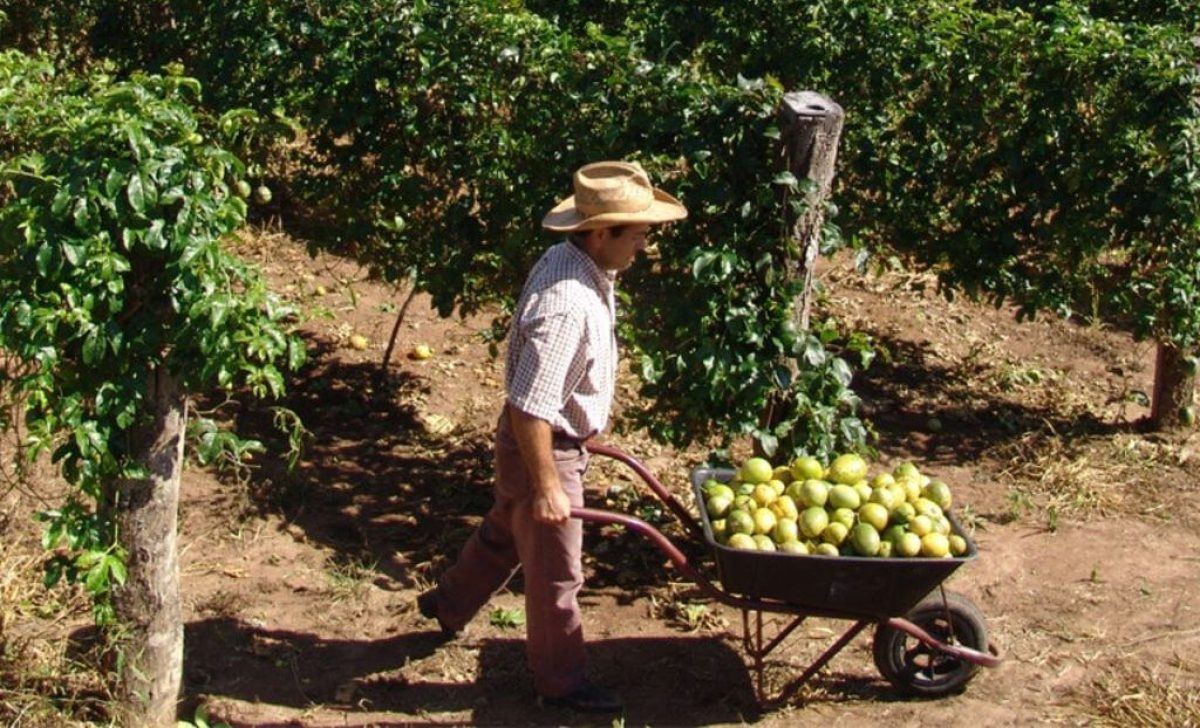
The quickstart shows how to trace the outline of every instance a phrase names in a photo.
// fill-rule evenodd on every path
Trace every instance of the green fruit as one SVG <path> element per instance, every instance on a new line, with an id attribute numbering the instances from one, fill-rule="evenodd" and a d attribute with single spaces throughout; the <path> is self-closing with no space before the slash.
<path id="1" fill-rule="evenodd" d="M 881 537 L 885 542 L 894 543 L 898 541 L 907 532 L 903 525 L 891 525 L 881 535 Z"/>
<path id="2" fill-rule="evenodd" d="M 880 540 L 879 549 L 877 555 L 882 558 L 889 558 L 893 555 L 894 547 L 894 543 L 884 540 Z"/>
<path id="3" fill-rule="evenodd" d="M 868 557 L 877 555 L 879 551 L 881 542 L 879 532 L 871 525 L 867 523 L 860 523 L 851 530 L 849 535 L 850 543 L 859 555 Z"/>
<path id="4" fill-rule="evenodd" d="M 905 500 L 908 502 L 915 502 L 920 496 L 922 486 L 919 477 L 901 477 L 896 479 L 897 485 L 901 487 L 905 494 Z"/>
<path id="5" fill-rule="evenodd" d="M 920 537 L 922 537 L 932 532 L 934 527 L 932 519 L 925 515 L 918 515 L 911 519 L 908 525 L 909 531 Z"/>
<path id="6" fill-rule="evenodd" d="M 266 185 L 259 185 L 254 191 L 254 199 L 256 203 L 264 205 L 270 203 L 273 197 L 272 192 Z"/>
<path id="7" fill-rule="evenodd" d="M 943 534 L 934 532 L 927 534 L 921 538 L 921 547 L 920 552 L 922 556 L 937 558 L 948 556 L 950 549 L 948 537 Z"/>
<path id="8" fill-rule="evenodd" d="M 792 498 L 785 494 L 780 496 L 768 506 L 780 519 L 785 518 L 794 520 L 798 520 L 798 509 Z"/>
<path id="9" fill-rule="evenodd" d="M 820 462 L 815 457 L 807 456 L 800 456 L 793 460 L 790 467 L 793 478 L 798 481 L 813 479 L 819 480 L 823 478 L 824 474 L 824 468 Z"/>
<path id="10" fill-rule="evenodd" d="M 894 485 L 896 481 L 892 474 L 884 472 L 876 474 L 871 480 L 870 483 L 873 489 L 888 488 Z"/>
<path id="11" fill-rule="evenodd" d="M 862 457 L 853 453 L 848 453 L 839 456 L 830 464 L 828 476 L 833 482 L 848 485 L 858 482 L 866 478 L 868 471 L 868 465 Z"/>
<path id="12" fill-rule="evenodd" d="M 956 534 L 948 535 L 948 540 L 950 552 L 953 556 L 962 556 L 967 552 L 968 548 L 966 540 L 961 536 Z"/>
<path id="13" fill-rule="evenodd" d="M 934 479 L 922 489 L 922 496 L 935 503 L 943 510 L 947 509 L 951 506 L 952 500 L 952 496 L 949 486 L 943 481 Z"/>
<path id="14" fill-rule="evenodd" d="M 918 514 L 927 516 L 932 519 L 945 515 L 940 507 L 930 499 L 922 497 L 917 500 L 914 506 Z"/>
<path id="15" fill-rule="evenodd" d="M 245 180 L 238 180 L 235 185 L 235 194 L 242 199 L 248 199 L 252 193 L 251 185 Z"/>
<path id="16" fill-rule="evenodd" d="M 890 514 L 890 520 L 894 523 L 902 525 L 909 523 L 917 514 L 915 508 L 912 503 L 905 502 L 898 505 Z"/>
<path id="17" fill-rule="evenodd" d="M 783 518 L 778 520 L 771 534 L 772 539 L 777 543 L 784 543 L 790 541 L 798 541 L 799 535 L 798 522 L 790 518 Z"/>
<path id="18" fill-rule="evenodd" d="M 800 489 L 800 497 L 799 502 L 806 506 L 824 507 L 828 501 L 829 494 L 831 487 L 826 481 L 815 479 L 810 479 L 803 482 Z"/>
<path id="19" fill-rule="evenodd" d="M 865 503 L 858 511 L 858 515 L 860 522 L 868 524 L 877 531 L 881 531 L 886 528 L 889 518 L 889 514 L 887 508 L 880 504 L 876 503 Z"/>
<path id="20" fill-rule="evenodd" d="M 907 532 L 894 542 L 894 553 L 899 556 L 909 558 L 917 556 L 920 553 L 922 544 L 921 537 L 914 533 Z"/>
<path id="21" fill-rule="evenodd" d="M 768 461 L 762 458 L 755 457 L 747 460 L 743 463 L 739 471 L 740 479 L 746 482 L 755 484 L 769 482 L 774 476 L 774 469 Z"/>
<path id="22" fill-rule="evenodd" d="M 861 504 L 861 498 L 858 492 L 852 486 L 845 484 L 839 484 L 833 486 L 830 490 L 828 496 L 828 505 L 834 508 L 848 508 L 855 511 Z"/>
<path id="23" fill-rule="evenodd" d="M 917 467 L 912 462 L 901 462 L 893 471 L 893 475 L 896 480 L 912 477 L 919 477 L 920 473 Z"/>
<path id="24" fill-rule="evenodd" d="M 752 493 L 752 496 L 759 506 L 766 507 L 778 497 L 774 487 L 771 486 L 769 482 L 764 482 L 756 485 Z"/>
<path id="25" fill-rule="evenodd" d="M 733 499 L 731 495 L 719 494 L 709 498 L 706 503 L 706 510 L 710 517 L 714 519 L 722 518 L 730 511 Z"/>
<path id="26" fill-rule="evenodd" d="M 836 521 L 832 521 L 821 534 L 822 540 L 826 543 L 834 545 L 839 545 L 844 542 L 850 530 L 843 523 Z"/>
<path id="27" fill-rule="evenodd" d="M 743 534 L 748 535 L 753 533 L 755 524 L 751 514 L 744 510 L 735 509 L 730 511 L 726 517 L 727 527 L 728 531 L 732 534 Z"/>
<path id="28" fill-rule="evenodd" d="M 860 503 L 865 503 L 869 501 L 873 492 L 873 490 L 867 482 L 864 480 L 853 484 L 852 486 L 858 495 L 859 495 Z"/>
<path id="29" fill-rule="evenodd" d="M 840 554 L 837 546 L 830 543 L 824 542 L 817 545 L 813 552 L 815 555 L 828 556 L 839 556 Z"/>
<path id="30" fill-rule="evenodd" d="M 1184 426 L 1191 427 L 1195 425 L 1196 421 L 1196 411 L 1194 406 L 1190 405 L 1185 405 L 1179 409 L 1179 420 Z"/>
<path id="31" fill-rule="evenodd" d="M 888 487 L 880 487 L 872 490 L 868 500 L 869 502 L 881 505 L 889 512 L 893 510 L 898 504 L 896 497 L 896 491 Z"/>
<path id="32" fill-rule="evenodd" d="M 778 545 L 778 551 L 785 553 L 800 554 L 809 554 L 809 549 L 804 543 L 797 540 L 792 541 L 784 541 Z"/>
<path id="33" fill-rule="evenodd" d="M 729 547 L 748 550 L 757 550 L 757 543 L 753 537 L 744 533 L 734 533 L 729 538 L 727 544 Z"/>
<path id="34" fill-rule="evenodd" d="M 774 512 L 766 508 L 759 508 L 753 512 L 752 516 L 754 524 L 754 535 L 764 535 L 770 533 L 775 527 L 778 520 Z"/>
<path id="35" fill-rule="evenodd" d="M 752 537 L 755 542 L 758 551 L 768 551 L 772 552 L 776 551 L 776 546 L 769 536 L 762 534 L 756 534 Z"/>
<path id="36" fill-rule="evenodd" d="M 829 524 L 829 517 L 827 512 L 823 508 L 814 506 L 806 509 L 800 515 L 798 526 L 800 531 L 805 537 L 812 538 L 818 538 Z"/>
<path id="37" fill-rule="evenodd" d="M 701 486 L 706 497 L 711 497 L 720 494 L 727 494 L 731 499 L 736 495 L 731 487 L 714 479 L 711 479 Z"/>
<path id="38" fill-rule="evenodd" d="M 729 534 L 727 522 L 725 519 L 717 519 L 710 522 L 714 539 L 719 543 L 724 543 L 728 538 Z"/>
<path id="39" fill-rule="evenodd" d="M 848 529 L 854 525 L 857 519 L 856 512 L 848 508 L 838 508 L 833 511 L 830 516 L 830 521 L 840 523 Z"/>

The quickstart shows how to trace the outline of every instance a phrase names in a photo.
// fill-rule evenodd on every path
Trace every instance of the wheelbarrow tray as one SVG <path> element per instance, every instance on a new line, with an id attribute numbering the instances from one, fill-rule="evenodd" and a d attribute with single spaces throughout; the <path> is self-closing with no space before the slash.
<path id="1" fill-rule="evenodd" d="M 828 556 L 756 551 L 728 547 L 715 540 L 701 485 L 712 477 L 724 483 L 732 479 L 735 471 L 727 469 L 696 468 L 690 476 L 706 541 L 712 549 L 720 582 L 727 592 L 761 600 L 778 600 L 819 616 L 882 619 L 904 615 L 964 563 L 977 555 L 976 547 L 952 512 L 946 513 L 953 532 L 965 538 L 967 550 L 962 556 L 949 558 Z"/>

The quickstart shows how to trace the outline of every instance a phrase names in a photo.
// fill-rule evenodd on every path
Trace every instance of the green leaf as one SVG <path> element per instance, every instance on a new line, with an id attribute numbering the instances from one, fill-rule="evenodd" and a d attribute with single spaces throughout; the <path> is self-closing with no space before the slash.
<path id="1" fill-rule="evenodd" d="M 159 250 L 165 249 L 168 243 L 163 233 L 165 222 L 161 219 L 156 219 L 151 222 L 150 228 L 146 231 L 144 239 L 146 245 L 152 249 Z"/>
<path id="2" fill-rule="evenodd" d="M 786 186 L 790 188 L 796 188 L 799 184 L 798 180 L 792 172 L 788 171 L 782 171 L 775 175 L 775 176 L 772 180 L 772 184 Z"/>
<path id="3" fill-rule="evenodd" d="M 84 245 L 69 241 L 62 242 L 62 248 L 65 258 L 70 265 L 77 266 L 82 258 L 86 249 Z"/>
<path id="4" fill-rule="evenodd" d="M 92 326 L 90 330 L 84 338 L 81 352 L 84 365 L 93 366 L 103 357 L 105 350 L 105 343 L 98 327 Z"/>
<path id="5" fill-rule="evenodd" d="M 49 277 L 51 272 L 54 260 L 54 252 L 49 243 L 43 242 L 38 248 L 36 255 L 36 267 L 39 274 L 43 277 Z"/>
<path id="6" fill-rule="evenodd" d="M 106 557 L 106 563 L 111 579 L 117 586 L 121 586 L 125 584 L 127 577 L 127 571 L 126 566 L 121 559 L 111 554 Z"/>
<path id="7" fill-rule="evenodd" d="M 88 591 L 95 595 L 103 593 L 107 591 L 109 587 L 109 571 L 104 563 L 102 562 L 96 564 L 90 568 L 85 579 L 85 585 Z"/>
<path id="8" fill-rule="evenodd" d="M 140 174 L 135 174 L 130 177 L 129 182 L 126 188 L 126 195 L 129 203 L 136 213 L 143 214 L 146 208 L 146 193 L 144 183 Z"/>

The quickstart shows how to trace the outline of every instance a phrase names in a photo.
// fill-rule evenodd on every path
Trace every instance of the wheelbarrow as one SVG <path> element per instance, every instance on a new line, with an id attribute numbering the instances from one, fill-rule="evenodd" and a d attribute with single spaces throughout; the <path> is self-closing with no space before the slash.
<path id="1" fill-rule="evenodd" d="M 962 564 L 977 557 L 977 548 L 952 512 L 947 514 L 952 530 L 966 539 L 967 552 L 954 558 L 873 558 L 756 551 L 727 547 L 715 540 L 704 504 L 701 484 L 712 478 L 725 482 L 734 476 L 733 470 L 697 468 L 689 475 L 701 518 L 697 519 L 641 462 L 615 447 L 589 442 L 586 447 L 592 454 L 615 459 L 632 469 L 693 536 L 710 546 L 718 579 L 710 579 L 665 535 L 645 521 L 626 514 L 588 508 L 572 508 L 572 516 L 588 522 L 619 525 L 652 541 L 684 577 L 715 601 L 739 609 L 742 617 L 742 647 L 750 661 L 756 698 L 763 705 L 782 702 L 800 688 L 864 630 L 874 625 L 872 659 L 883 677 L 905 694 L 934 698 L 961 691 L 982 667 L 997 667 L 1002 659 L 989 641 L 986 622 L 979 608 L 963 595 L 944 589 L 943 582 Z M 784 685 L 773 698 L 765 694 L 764 679 L 766 658 L 811 616 L 852 621 L 851 625 L 797 677 Z M 773 634 L 764 633 L 764 614 L 784 614 L 791 619 L 782 625 L 770 619 Z"/>

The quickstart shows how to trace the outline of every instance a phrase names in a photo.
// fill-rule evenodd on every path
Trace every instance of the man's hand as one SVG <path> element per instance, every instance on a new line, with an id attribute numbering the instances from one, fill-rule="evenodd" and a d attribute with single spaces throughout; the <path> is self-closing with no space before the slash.
<path id="1" fill-rule="evenodd" d="M 553 490 L 541 491 L 536 494 L 532 501 L 532 512 L 533 518 L 536 522 L 548 524 L 557 524 L 565 522 L 570 516 L 571 503 L 565 492 L 560 487 Z"/>
<path id="2" fill-rule="evenodd" d="M 533 481 L 533 494 L 530 502 L 533 517 L 536 522 L 548 524 L 561 524 L 570 517 L 571 501 L 560 485 L 551 447 L 552 437 L 550 425 L 545 421 L 525 413 L 510 405 L 507 409 L 512 430 L 520 452 Z"/>

